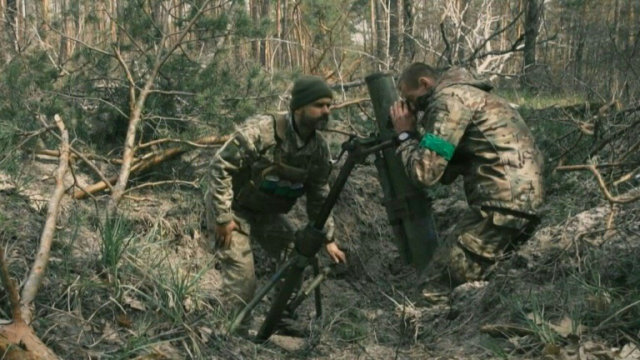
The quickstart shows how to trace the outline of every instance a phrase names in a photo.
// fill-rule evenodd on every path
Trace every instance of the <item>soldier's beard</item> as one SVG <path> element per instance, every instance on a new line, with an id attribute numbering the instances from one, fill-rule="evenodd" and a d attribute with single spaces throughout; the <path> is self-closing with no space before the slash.
<path id="1" fill-rule="evenodd" d="M 328 114 L 324 114 L 326 115 L 321 115 L 321 116 L 315 119 L 315 129 L 318 130 L 325 130 L 328 128 L 328 124 L 329 118 Z"/>
<path id="2" fill-rule="evenodd" d="M 314 131 L 319 130 L 327 130 L 328 126 L 329 115 L 327 114 L 321 115 L 317 117 L 313 117 L 303 113 L 302 116 L 300 123 L 299 121 L 300 128 L 298 129 L 299 133 L 303 137 L 307 137 L 311 135 Z"/>

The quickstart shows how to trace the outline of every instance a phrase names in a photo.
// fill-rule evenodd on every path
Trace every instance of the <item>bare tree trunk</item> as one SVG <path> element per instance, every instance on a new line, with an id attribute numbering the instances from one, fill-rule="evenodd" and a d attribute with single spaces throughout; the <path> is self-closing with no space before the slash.
<path id="1" fill-rule="evenodd" d="M 68 169 L 70 152 L 69 136 L 64 124 L 60 116 L 56 114 L 54 118 L 56 125 L 60 131 L 62 140 L 60 147 L 60 152 L 59 165 L 55 173 L 56 186 L 47 206 L 47 218 L 40 239 L 40 246 L 29 275 L 23 287 L 21 295 L 21 312 L 23 320 L 28 324 L 34 319 L 31 310 L 33 301 L 40 287 L 49 259 L 51 246 L 56 228 L 56 224 L 60 202 L 65 192 L 64 177 Z"/>
<path id="2" fill-rule="evenodd" d="M 110 34 L 112 43 L 117 43 L 118 39 L 117 23 L 118 13 L 117 8 L 118 10 L 117 0 L 108 0 L 109 2 L 109 12 L 111 17 L 112 18 L 108 20 L 108 22 L 110 26 Z"/>
<path id="3" fill-rule="evenodd" d="M 254 27 L 258 27 L 260 22 L 260 8 L 259 0 L 247 0 L 250 4 L 250 16 L 252 20 Z M 251 55 L 253 59 L 260 59 L 260 40 L 254 39 L 251 43 Z"/>
<path id="4" fill-rule="evenodd" d="M 0 0 L 0 32 L 1 30 L 4 34 L 6 18 L 7 5 L 7 1 L 5 0 Z"/>
<path id="5" fill-rule="evenodd" d="M 85 32 L 85 23 L 86 5 L 80 2 L 76 2 L 74 8 L 74 12 L 76 17 L 75 26 L 75 37 L 84 41 L 88 43 L 92 43 L 93 32 L 89 31 L 90 32 Z M 76 46 L 76 42 L 73 42 L 72 51 L 73 52 Z"/>
<path id="6" fill-rule="evenodd" d="M 414 27 L 415 23 L 415 16 L 413 6 L 413 0 L 404 0 L 403 15 L 404 19 L 403 34 L 403 40 L 404 56 L 408 62 L 412 62 L 415 56 L 415 43 L 413 39 L 415 35 Z"/>
<path id="7" fill-rule="evenodd" d="M 623 49 L 621 45 L 622 43 L 622 38 L 621 29 L 623 28 L 621 18 L 621 11 L 622 5 L 620 4 L 620 0 L 615 0 L 614 5 L 612 10 L 613 14 L 613 23 L 614 27 L 613 32 L 610 36 L 613 40 L 613 45 L 616 53 L 624 55 Z M 612 65 L 612 71 L 611 73 L 612 79 L 609 83 L 610 87 L 609 91 L 612 97 L 612 100 L 617 100 L 620 91 L 623 86 L 624 81 L 620 69 L 620 61 L 616 60 Z"/>
<path id="8" fill-rule="evenodd" d="M 381 2 L 386 0 L 376 0 L 374 8 L 375 13 L 374 18 L 375 18 L 376 36 L 376 57 L 386 63 L 387 58 L 386 56 L 388 53 L 388 34 L 387 28 L 388 22 L 387 15 Z"/>
<path id="9" fill-rule="evenodd" d="M 42 342 L 28 325 L 23 322 L 15 322 L 5 326 L 0 326 L 0 353 L 3 355 L 2 360 L 57 360 L 60 358 Z"/>
<path id="10" fill-rule="evenodd" d="M 300 67 L 304 73 L 309 70 L 309 54 L 305 35 L 302 11 L 299 3 L 294 5 L 293 14 L 293 31 L 294 31 L 296 40 L 299 45 L 296 54 L 296 65 Z"/>
<path id="11" fill-rule="evenodd" d="M 18 0 L 6 0 L 6 3 L 4 15 L 6 20 L 6 24 L 8 25 L 7 30 L 9 37 L 13 43 L 13 49 L 17 54 L 20 50 L 20 34 L 19 30 L 20 24 L 18 13 Z"/>
<path id="12" fill-rule="evenodd" d="M 376 29 L 377 31 L 376 18 L 376 0 L 370 0 L 370 19 L 369 26 L 371 34 L 370 51 L 372 55 L 377 54 L 377 34 Z"/>
<path id="13" fill-rule="evenodd" d="M 46 27 L 49 23 L 50 22 L 49 15 L 49 0 L 42 0 L 40 3 L 41 8 L 40 11 L 41 20 L 39 25 L 38 26 L 39 32 L 42 39 L 46 41 L 47 35 Z"/>
<path id="14" fill-rule="evenodd" d="M 16 23 L 17 25 L 18 36 L 21 42 L 26 46 L 27 23 L 26 10 L 26 0 L 16 0 L 18 7 Z M 21 49 L 24 45 L 19 45 Z"/>
<path id="15" fill-rule="evenodd" d="M 389 14 L 388 18 L 389 20 L 389 46 L 389 60 L 394 63 L 398 61 L 398 57 L 401 51 L 400 36 L 402 32 L 401 25 L 402 27 L 401 18 L 402 20 L 401 11 L 401 0 L 389 0 L 389 6 L 388 10 Z"/>
<path id="16" fill-rule="evenodd" d="M 62 33 L 63 35 L 60 40 L 60 48 L 58 56 L 58 63 L 61 67 L 68 60 L 71 55 L 72 50 L 73 46 L 73 41 L 70 39 L 75 38 L 73 31 L 73 21 L 69 13 L 71 9 L 70 0 L 61 0 L 62 26 Z"/>
<path id="17" fill-rule="evenodd" d="M 532 72 L 535 70 L 536 58 L 536 47 L 540 15 L 543 3 L 536 0 L 527 0 L 525 12 L 525 25 L 523 57 L 524 59 L 523 70 L 523 74 L 521 83 L 523 87 L 530 87 L 534 83 L 530 77 Z"/>
<path id="18" fill-rule="evenodd" d="M 268 57 L 269 53 L 268 48 L 269 42 L 264 39 L 260 43 L 260 62 L 263 67 L 266 67 L 269 63 Z M 260 13 L 261 21 L 264 19 L 268 19 L 270 14 L 270 5 L 269 7 L 270 0 L 262 0 L 261 9 Z M 268 38 L 268 34 L 267 35 Z"/>
<path id="19" fill-rule="evenodd" d="M 275 36 L 276 42 L 273 47 L 270 57 L 271 57 L 271 62 L 270 60 L 271 68 L 279 68 L 281 65 L 281 55 L 282 51 L 280 50 L 282 47 L 282 18 L 281 0 L 277 0 L 275 6 Z"/>
<path id="20" fill-rule="evenodd" d="M 1 245 L 0 247 L 0 279 L 6 290 L 12 309 L 12 322 L 7 325 L 0 325 L 0 354 L 2 354 L 2 359 L 13 360 L 38 360 L 49 359 L 53 360 L 58 358 L 35 334 L 32 328 L 29 327 L 23 318 L 20 306 L 20 300 L 17 287 L 14 281 L 10 277 L 7 265 L 4 260 L 5 253 Z"/>
<path id="21" fill-rule="evenodd" d="M 6 26 L 8 19 L 7 0 L 0 0 L 0 43 L 4 44 L 5 42 L 4 40 L 9 38 L 8 35 L 8 31 L 9 27 Z M 5 52 L 5 50 L 4 45 L 0 50 L 1 51 Z"/>
<path id="22" fill-rule="evenodd" d="M 283 18 L 282 13 L 282 0 L 277 0 L 276 5 L 275 14 L 275 18 L 276 32 L 275 37 L 277 42 L 274 46 L 271 55 L 271 67 L 281 68 L 283 63 L 283 57 L 282 57 L 284 46 L 283 41 L 282 22 Z"/>
<path id="23" fill-rule="evenodd" d="M 291 45 L 288 40 L 291 38 L 289 34 L 290 30 L 289 17 L 289 0 L 284 0 L 283 4 L 282 15 L 282 39 L 286 41 L 284 45 L 286 50 L 284 54 L 284 61 L 283 65 L 289 67 L 293 64 L 293 58 L 292 49 Z"/>
<path id="24" fill-rule="evenodd" d="M 575 48 L 573 57 L 574 61 L 574 76 L 576 81 L 581 81 L 583 76 L 584 55 L 585 43 L 585 31 L 584 26 L 585 8 L 584 4 L 582 4 L 578 14 L 577 13 L 575 19 L 576 23 L 575 28 L 577 33 L 573 34 L 574 38 L 573 40 Z"/>

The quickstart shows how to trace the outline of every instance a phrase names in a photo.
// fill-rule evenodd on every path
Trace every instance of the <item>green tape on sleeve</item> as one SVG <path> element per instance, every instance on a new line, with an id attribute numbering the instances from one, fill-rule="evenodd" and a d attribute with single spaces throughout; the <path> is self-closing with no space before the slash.
<path id="1" fill-rule="evenodd" d="M 455 146 L 442 138 L 430 133 L 426 133 L 420 141 L 419 145 L 423 148 L 433 151 L 444 158 L 448 161 L 452 158 L 455 150 Z"/>

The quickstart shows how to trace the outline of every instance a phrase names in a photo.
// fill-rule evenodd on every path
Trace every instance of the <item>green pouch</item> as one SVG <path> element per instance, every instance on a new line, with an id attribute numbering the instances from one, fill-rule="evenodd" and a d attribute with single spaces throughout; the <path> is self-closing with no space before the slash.
<path id="1" fill-rule="evenodd" d="M 235 201 L 242 207 L 256 212 L 277 213 L 287 213 L 293 206 L 298 198 L 292 198 L 285 196 L 280 196 L 273 193 L 270 194 L 262 190 L 255 186 L 251 182 L 240 190 L 236 196 Z"/>
<path id="2" fill-rule="evenodd" d="M 274 175 L 267 175 L 261 182 L 259 188 L 263 191 L 271 194 L 275 193 L 278 187 L 278 182 L 280 181 L 279 177 L 278 177 Z"/>

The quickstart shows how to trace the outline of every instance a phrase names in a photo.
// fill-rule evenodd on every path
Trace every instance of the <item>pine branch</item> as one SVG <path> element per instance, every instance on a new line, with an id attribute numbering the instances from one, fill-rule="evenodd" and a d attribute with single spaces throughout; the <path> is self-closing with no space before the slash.
<path id="1" fill-rule="evenodd" d="M 131 104 L 131 113 L 129 117 L 129 123 L 125 140 L 122 164 L 119 175 L 111 193 L 111 198 L 108 205 L 107 213 L 114 213 L 126 187 L 132 168 L 132 164 L 135 153 L 135 140 L 138 126 L 142 119 L 142 113 L 147 98 L 151 92 L 156 78 L 160 70 L 164 64 L 179 46 L 194 25 L 204 12 L 211 0 L 206 0 L 200 8 L 185 27 L 181 31 L 175 44 L 166 51 L 163 55 L 164 43 L 167 40 L 165 35 L 160 43 L 160 49 L 157 50 L 156 57 L 152 69 L 148 74 L 144 86 L 140 91 L 135 102 Z M 122 60 L 120 64 L 128 72 L 126 65 Z M 130 84 L 132 79 L 129 79 Z"/>

